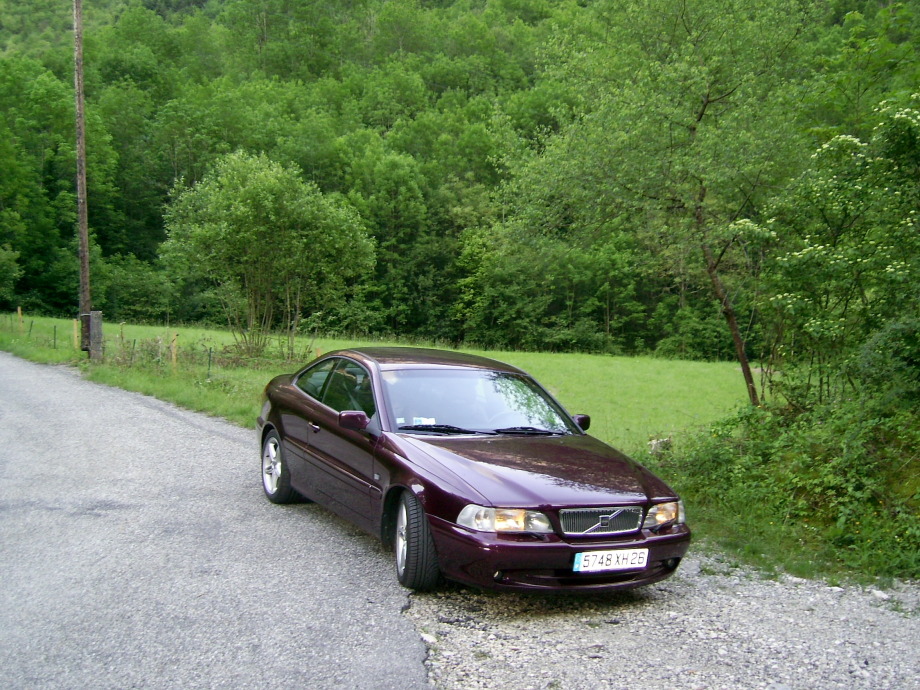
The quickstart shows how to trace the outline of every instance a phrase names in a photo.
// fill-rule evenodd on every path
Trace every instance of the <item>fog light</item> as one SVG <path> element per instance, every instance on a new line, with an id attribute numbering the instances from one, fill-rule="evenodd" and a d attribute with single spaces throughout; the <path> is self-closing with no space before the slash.
<path id="1" fill-rule="evenodd" d="M 502 571 L 496 571 L 494 574 L 493 578 L 496 582 L 500 582 L 503 578 L 503 574 Z"/>
<path id="2" fill-rule="evenodd" d="M 675 570 L 678 566 L 680 562 L 681 558 L 672 558 L 665 561 L 665 566 L 670 570 Z"/>

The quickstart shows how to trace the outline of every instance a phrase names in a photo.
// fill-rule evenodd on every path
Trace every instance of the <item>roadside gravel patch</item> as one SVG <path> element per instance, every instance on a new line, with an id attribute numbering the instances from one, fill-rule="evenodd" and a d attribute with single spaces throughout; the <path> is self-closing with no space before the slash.
<path id="1" fill-rule="evenodd" d="M 436 594 L 414 594 L 408 614 L 429 647 L 427 664 L 430 679 L 442 689 L 507 688 L 540 690 L 657 687 L 703 690 L 754 688 L 785 690 L 853 688 L 906 690 L 920 687 L 920 586 L 900 583 L 884 591 L 851 586 L 834 587 L 822 582 L 789 577 L 771 580 L 754 571 L 731 565 L 728 558 L 695 552 L 670 581 L 612 595 L 585 597 L 499 594 L 450 585 Z"/>

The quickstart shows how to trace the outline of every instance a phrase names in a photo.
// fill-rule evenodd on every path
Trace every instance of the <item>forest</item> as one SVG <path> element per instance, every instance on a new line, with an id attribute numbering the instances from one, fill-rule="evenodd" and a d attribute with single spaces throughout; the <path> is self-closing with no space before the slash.
<path id="1" fill-rule="evenodd" d="M 334 208 L 348 208 L 368 240 L 334 288 L 310 284 L 300 306 L 301 326 L 342 333 L 380 333 L 515 349 L 641 353 L 693 359 L 735 358 L 735 348 L 707 267 L 712 265 L 732 303 L 750 357 L 764 359 L 807 322 L 798 344 L 868 335 L 909 300 L 885 300 L 912 282 L 911 162 L 920 17 L 914 3 L 644 2 L 296 2 L 285 0 L 126 3 L 102 0 L 86 4 L 89 213 L 93 244 L 93 305 L 114 320 L 228 323 L 214 281 L 170 252 L 169 217 L 178 200 L 233 154 L 246 154 L 287 170 Z M 62 316 L 76 311 L 72 39 L 69 4 L 4 0 L 0 6 L 0 169 L 0 286 L 3 306 Z M 281 307 L 266 325 L 281 328 Z M 855 321 L 833 331 L 840 315 Z"/>
<path id="2" fill-rule="evenodd" d="M 869 563 L 876 548 L 905 554 L 896 572 L 920 572 L 920 80 L 920 2 L 765 0 L 89 0 L 84 4 L 89 221 L 91 230 L 93 306 L 114 321 L 229 325 L 247 354 L 259 354 L 271 333 L 371 334 L 497 349 L 651 355 L 669 358 L 738 361 L 753 405 L 705 435 L 683 461 L 684 483 L 716 501 L 728 491 L 792 516 L 814 515 L 829 542 Z M 0 0 L 0 308 L 74 317 L 78 296 L 71 5 L 40 0 Z M 884 524 L 887 547 L 851 528 L 859 520 Z"/>

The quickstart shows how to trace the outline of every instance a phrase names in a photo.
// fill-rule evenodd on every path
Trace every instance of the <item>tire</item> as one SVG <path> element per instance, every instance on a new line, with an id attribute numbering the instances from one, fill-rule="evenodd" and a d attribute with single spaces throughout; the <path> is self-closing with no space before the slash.
<path id="1" fill-rule="evenodd" d="M 403 491 L 397 506 L 396 527 L 394 540 L 398 581 L 405 587 L 419 591 L 434 590 L 440 579 L 440 572 L 437 554 L 426 515 L 417 498 L 410 491 Z"/>
<path id="2" fill-rule="evenodd" d="M 284 457 L 280 439 L 276 432 L 272 431 L 265 438 L 262 449 L 262 486 L 268 500 L 277 504 L 284 504 L 294 502 L 298 497 L 297 492 L 290 485 L 290 472 Z"/>

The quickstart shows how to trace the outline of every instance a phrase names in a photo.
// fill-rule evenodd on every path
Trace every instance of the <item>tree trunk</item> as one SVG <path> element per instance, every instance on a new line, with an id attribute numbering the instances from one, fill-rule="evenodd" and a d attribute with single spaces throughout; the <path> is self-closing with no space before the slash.
<path id="1" fill-rule="evenodd" d="M 702 248 L 706 262 L 707 270 L 711 279 L 715 292 L 722 306 L 722 310 L 730 329 L 735 345 L 738 361 L 740 363 L 752 406 L 759 406 L 759 401 L 757 391 L 752 375 L 745 349 L 745 346 L 731 301 L 717 271 L 717 263 L 708 244 L 703 243 Z"/>

